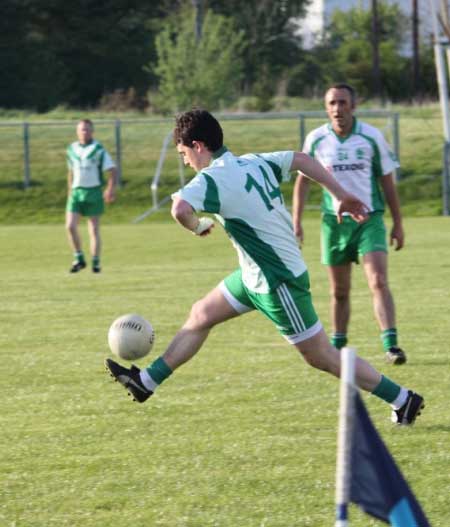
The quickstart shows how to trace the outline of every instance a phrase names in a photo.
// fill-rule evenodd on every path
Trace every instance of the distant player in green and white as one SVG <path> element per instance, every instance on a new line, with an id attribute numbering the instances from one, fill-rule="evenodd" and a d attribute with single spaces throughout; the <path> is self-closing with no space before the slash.
<path id="1" fill-rule="evenodd" d="M 110 359 L 106 359 L 106 366 L 112 376 L 127 389 L 136 401 L 144 402 L 173 371 L 194 356 L 199 350 L 214 326 L 239 315 L 256 309 L 270 319 L 284 338 L 298 350 L 311 366 L 340 377 L 340 353 L 329 341 L 313 307 L 309 286 L 308 273 L 295 237 L 290 216 L 284 205 L 280 187 L 280 182 L 288 180 L 290 171 L 300 170 L 325 187 L 338 201 L 338 215 L 348 211 L 356 221 L 363 221 L 366 216 L 364 204 L 341 187 L 319 163 L 304 153 L 291 151 L 235 156 L 224 147 L 222 129 L 216 119 L 205 110 L 194 110 L 182 114 L 177 118 L 174 138 L 177 149 L 186 164 L 198 171 L 190 183 L 173 196 L 172 216 L 187 230 L 203 238 L 211 233 L 214 223 L 210 218 L 197 216 L 198 210 L 213 213 L 226 230 L 238 253 L 239 267 L 203 298 L 194 304 L 187 320 L 175 336 L 165 352 L 147 368 L 141 370 L 135 366 L 128 369 Z M 400 386 L 379 373 L 363 359 L 356 359 L 356 379 L 360 387 L 373 393 L 392 405 L 394 422 L 404 424 L 412 424 L 424 404 L 421 396 Z"/>
<path id="2" fill-rule="evenodd" d="M 348 326 L 350 318 L 351 263 L 361 260 L 373 299 L 374 313 L 380 329 L 386 360 L 392 364 L 399 365 L 406 362 L 406 355 L 398 345 L 394 302 L 388 283 L 386 229 L 383 219 L 385 199 L 390 210 L 393 223 L 389 242 L 395 245 L 395 250 L 400 250 L 404 244 L 404 234 L 398 196 L 395 185 L 394 172 L 399 165 L 389 146 L 380 131 L 374 127 L 355 118 L 353 114 L 355 107 L 355 91 L 350 85 L 336 84 L 326 91 L 325 104 L 330 122 L 311 131 L 306 138 L 303 150 L 323 164 L 344 189 L 358 197 L 367 207 L 370 219 L 362 224 L 357 223 L 347 214 L 339 224 L 337 218 L 338 204 L 335 198 L 324 188 L 322 204 L 322 263 L 327 264 L 331 290 L 331 310 L 333 329 L 332 342 L 338 349 L 346 345 Z M 295 184 L 293 206 L 294 231 L 299 239 L 303 241 L 302 217 L 310 180 L 300 174 Z"/>
<path id="3" fill-rule="evenodd" d="M 100 231 L 100 217 L 104 211 L 104 202 L 111 203 L 115 198 L 116 171 L 114 162 L 102 145 L 93 139 L 93 123 L 88 119 L 82 119 L 78 124 L 76 129 L 78 140 L 70 145 L 67 151 L 68 177 L 68 197 L 66 211 L 66 226 L 69 242 L 74 252 L 74 260 L 70 269 L 71 274 L 78 272 L 86 267 L 86 263 L 81 244 L 78 227 L 81 216 L 87 216 L 88 228 L 90 240 L 90 251 L 92 259 L 92 272 L 97 273 L 101 272 L 100 259 L 101 244 Z M 106 189 L 103 191 L 104 182 L 103 177 L 103 172 L 109 173 Z"/>

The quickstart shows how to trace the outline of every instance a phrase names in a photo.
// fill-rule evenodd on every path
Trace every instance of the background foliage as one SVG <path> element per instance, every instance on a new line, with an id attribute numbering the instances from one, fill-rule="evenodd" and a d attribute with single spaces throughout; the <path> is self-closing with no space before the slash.
<path id="1" fill-rule="evenodd" d="M 175 22 L 166 25 L 156 38 L 158 61 L 155 71 L 160 80 L 160 95 L 157 100 L 158 107 L 163 110 L 179 110 L 193 106 L 209 108 L 228 105 L 237 96 L 242 69 L 242 61 L 241 56 L 244 45 L 244 30 L 236 31 L 232 19 L 206 11 L 201 38 L 196 39 L 194 15 L 185 10 Z"/>
<path id="2" fill-rule="evenodd" d="M 344 13 L 336 12 L 330 25 L 317 46 L 311 50 L 303 49 L 297 23 L 304 14 L 307 0 L 250 0 L 244 3 L 237 0 L 160 0 L 156 2 L 140 2 L 136 0 L 86 0 L 68 3 L 63 0 L 3 0 L 0 21 L 0 108 L 23 108 L 45 111 L 58 106 L 93 107 L 103 103 L 107 109 L 114 110 L 114 101 L 122 108 L 125 100 L 133 108 L 162 112 L 190 105 L 195 98 L 209 103 L 209 109 L 214 110 L 240 96 L 254 97 L 253 110 L 268 110 L 274 106 L 274 95 L 304 96 L 319 95 L 330 81 L 345 80 L 355 83 L 365 98 L 373 95 L 371 64 L 371 12 L 358 8 Z M 421 42 L 421 93 L 413 93 L 411 58 L 402 51 L 410 34 L 409 22 L 395 5 L 391 6 L 380 0 L 380 52 L 384 98 L 394 100 L 437 95 L 431 47 Z M 180 64 L 182 45 L 186 61 L 177 77 L 173 69 Z M 197 42 L 194 27 L 201 25 L 203 42 Z M 187 67 L 192 68 L 192 78 L 186 76 Z M 224 93 L 216 93 L 221 86 Z M 232 57 L 235 69 L 230 67 Z M 219 65 L 224 66 L 224 76 Z"/>

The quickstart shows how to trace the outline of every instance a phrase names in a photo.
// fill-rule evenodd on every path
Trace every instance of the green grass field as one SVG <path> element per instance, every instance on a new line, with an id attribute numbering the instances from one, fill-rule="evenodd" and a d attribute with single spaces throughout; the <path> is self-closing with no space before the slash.
<path id="1" fill-rule="evenodd" d="M 199 355 L 175 373 L 144 406 L 131 402 L 123 389 L 104 373 L 103 360 L 108 356 L 107 331 L 112 320 L 123 313 L 138 312 L 150 319 L 156 328 L 156 343 L 150 359 L 159 356 L 184 319 L 192 303 L 237 266 L 236 255 L 220 227 L 207 239 L 194 238 L 174 224 L 145 223 L 137 225 L 105 225 L 104 230 L 104 273 L 95 276 L 88 270 L 69 276 L 70 257 L 62 225 L 0 226 L 1 322 L 0 336 L 2 411 L 0 415 L 0 525 L 6 527 L 113 527 L 132 524 L 158 527 L 328 527 L 334 523 L 334 488 L 338 393 L 338 381 L 308 367 L 266 320 L 253 312 L 214 329 Z M 396 380 L 424 394 L 427 406 L 414 428 L 394 428 L 389 421 L 389 407 L 374 397 L 363 395 L 371 416 L 435 527 L 450 526 L 450 413 L 448 407 L 450 330 L 449 325 L 450 230 L 447 218 L 406 218 L 407 245 L 403 251 L 390 254 L 390 280 L 397 306 L 401 346 L 408 352 L 409 364 L 398 368 L 385 365 L 369 296 L 360 268 L 354 268 L 353 311 L 350 338 L 359 353 Z M 318 262 L 318 221 L 310 218 L 306 224 L 305 257 L 309 265 L 316 308 L 328 328 L 328 288 L 325 270 Z M 351 508 L 351 527 L 380 527 L 384 525 Z"/>

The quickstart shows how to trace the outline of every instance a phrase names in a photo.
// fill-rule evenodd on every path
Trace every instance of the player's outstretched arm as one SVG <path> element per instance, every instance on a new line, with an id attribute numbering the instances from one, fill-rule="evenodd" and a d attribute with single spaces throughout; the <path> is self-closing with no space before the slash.
<path id="1" fill-rule="evenodd" d="M 367 207 L 358 198 L 347 192 L 327 170 L 317 161 L 305 153 L 299 152 L 295 152 L 291 167 L 291 170 L 296 170 L 301 171 L 304 175 L 318 183 L 334 196 L 339 202 L 339 206 L 337 211 L 338 221 L 341 221 L 341 217 L 344 212 L 349 213 L 356 221 L 361 222 L 367 220 Z"/>
<path id="2" fill-rule="evenodd" d="M 212 219 L 205 217 L 199 218 L 195 213 L 191 205 L 186 201 L 178 197 L 174 197 L 174 198 L 171 210 L 172 217 L 181 225 L 188 230 L 190 230 L 194 235 L 205 236 L 209 234 L 214 226 L 214 223 Z"/>

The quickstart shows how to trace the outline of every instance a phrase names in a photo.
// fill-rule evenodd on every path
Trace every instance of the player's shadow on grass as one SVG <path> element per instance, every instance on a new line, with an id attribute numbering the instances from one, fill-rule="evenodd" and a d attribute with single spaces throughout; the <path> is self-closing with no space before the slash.
<path id="1" fill-rule="evenodd" d="M 414 360 L 414 367 L 419 366 L 425 366 L 423 367 L 430 366 L 447 367 L 447 369 L 450 365 L 450 362 L 447 360 L 440 360 L 420 361 Z"/>
<path id="2" fill-rule="evenodd" d="M 421 428 L 426 428 L 427 431 L 440 432 L 450 432 L 450 425 L 428 425 L 424 427 L 419 425 L 421 424 L 420 422 L 417 426 Z"/>
<path id="3" fill-rule="evenodd" d="M 6 189 L 27 190 L 28 188 L 37 187 L 42 187 L 43 183 L 35 180 L 30 182 L 30 183 L 27 188 L 22 180 L 21 182 L 15 181 L 0 181 L 0 189 Z"/>

